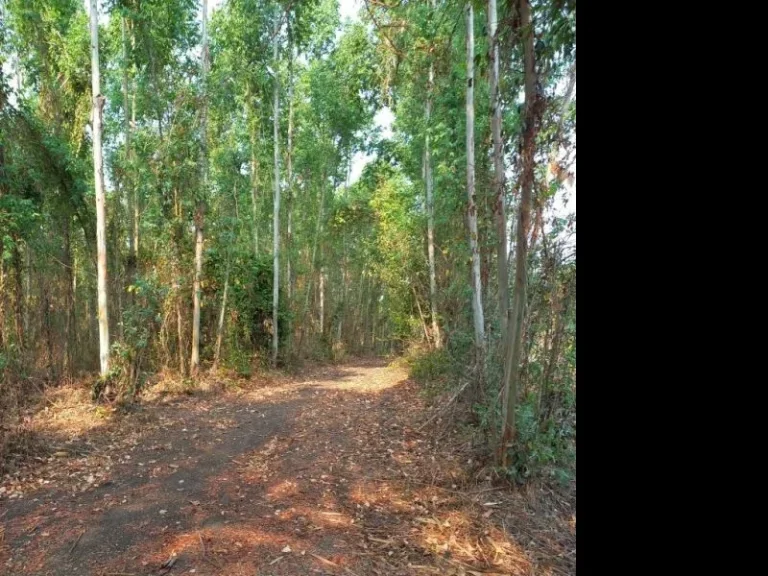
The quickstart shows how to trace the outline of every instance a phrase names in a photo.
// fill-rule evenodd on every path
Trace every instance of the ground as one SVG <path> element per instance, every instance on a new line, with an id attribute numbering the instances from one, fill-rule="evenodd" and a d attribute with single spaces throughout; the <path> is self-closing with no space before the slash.
<path id="1" fill-rule="evenodd" d="M 30 418 L 30 429 L 47 435 L 48 453 L 22 465 L 0 483 L 0 575 L 103 576 L 194 575 L 201 576 L 356 575 L 575 574 L 575 503 L 535 490 L 520 491 L 492 485 L 471 461 L 473 447 L 459 445 L 460 430 L 421 428 L 429 416 L 420 392 L 402 368 L 379 361 L 357 361 L 341 366 L 310 369 L 303 376 L 270 378 L 189 394 L 151 394 L 127 414 L 51 396 L 45 409 Z"/>

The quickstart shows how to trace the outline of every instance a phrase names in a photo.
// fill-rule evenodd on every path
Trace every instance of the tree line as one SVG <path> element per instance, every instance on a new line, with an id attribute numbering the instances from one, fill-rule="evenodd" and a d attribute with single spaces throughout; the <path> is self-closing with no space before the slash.
<path id="1" fill-rule="evenodd" d="M 87 7 L 79 0 L 0 0 L 0 414 L 9 415 L 23 400 L 25 387 L 100 372 L 94 396 L 133 398 L 154 374 L 169 373 L 193 379 L 205 371 L 230 370 L 245 376 L 258 368 L 369 354 L 407 354 L 414 374 L 429 382 L 464 380 L 504 467 L 523 472 L 569 460 L 575 440 L 575 215 L 563 215 L 557 204 L 572 184 L 575 161 L 575 0 L 490 0 L 486 2 L 363 0 L 356 21 L 341 21 L 337 0 L 224 0 L 211 14 L 207 0 L 90 0 Z M 391 136 L 376 127 L 383 109 L 394 117 Z M 371 158 L 354 183 L 350 177 L 362 153 Z"/>

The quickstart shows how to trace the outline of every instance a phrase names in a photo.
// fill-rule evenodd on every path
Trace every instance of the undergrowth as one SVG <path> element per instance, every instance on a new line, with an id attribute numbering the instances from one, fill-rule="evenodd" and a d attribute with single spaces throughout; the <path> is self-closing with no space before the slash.
<path id="1" fill-rule="evenodd" d="M 498 469 L 499 473 L 510 480 L 519 483 L 534 481 L 556 482 L 561 485 L 570 483 L 575 477 L 576 445 L 575 390 L 571 389 L 572 382 L 566 379 L 556 394 L 559 400 L 557 410 L 551 410 L 545 397 L 552 397 L 552 391 L 529 378 L 523 380 L 528 384 L 518 400 L 516 411 L 517 430 L 514 445 L 511 451 L 511 465 L 506 470 Z M 452 396 L 466 380 L 470 363 L 466 354 L 454 355 L 451 349 L 432 350 L 422 347 L 412 347 L 403 359 L 409 370 L 410 377 L 420 385 L 426 398 L 439 404 Z M 485 389 L 472 406 L 474 427 L 488 440 L 489 449 L 498 436 L 501 420 L 500 388 L 501 384 L 501 367 L 499 361 L 489 361 L 485 371 Z"/>

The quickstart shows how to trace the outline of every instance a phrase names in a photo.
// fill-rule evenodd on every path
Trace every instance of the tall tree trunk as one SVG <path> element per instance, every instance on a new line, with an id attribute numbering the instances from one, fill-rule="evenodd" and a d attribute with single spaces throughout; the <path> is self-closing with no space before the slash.
<path id="1" fill-rule="evenodd" d="M 108 265 L 112 271 L 110 293 L 113 299 L 113 305 L 110 306 L 113 312 L 111 316 L 112 325 L 109 332 L 114 335 L 116 331 L 118 341 L 122 341 L 124 337 L 123 323 L 122 321 L 124 308 L 123 305 L 123 298 L 125 275 L 121 269 L 122 263 L 120 258 L 121 252 L 121 237 L 120 224 L 123 219 L 123 215 L 120 203 L 120 197 L 114 204 L 114 211 L 111 226 L 112 259 Z"/>
<path id="2" fill-rule="evenodd" d="M 542 412 L 542 401 L 547 397 L 548 391 L 551 387 L 550 384 L 555 374 L 558 360 L 560 355 L 560 350 L 569 303 L 567 285 L 561 286 L 554 285 L 551 306 L 551 311 L 554 318 L 554 325 L 552 330 L 551 343 L 549 347 L 545 346 L 544 357 L 546 363 L 541 384 L 541 389 L 538 396 L 538 406 L 537 415 L 541 418 Z M 553 282 L 557 283 L 556 273 L 553 269 Z M 544 421 L 540 419 L 540 425 L 544 425 Z"/>
<path id="3" fill-rule="evenodd" d="M 125 192 L 126 203 L 128 214 L 128 237 L 129 251 L 126 269 L 126 282 L 129 287 L 135 282 L 137 259 L 136 251 L 138 234 L 137 227 L 137 218 L 133 182 L 129 175 L 132 171 L 131 138 L 131 122 L 129 114 L 129 90 L 128 53 L 127 25 L 125 16 L 121 20 L 121 31 L 123 66 L 122 83 L 122 90 L 124 114 L 123 124 L 124 134 L 124 150 L 126 165 L 123 177 L 123 185 Z M 134 292 L 130 289 L 127 294 L 128 306 L 130 307 L 134 300 Z"/>
<path id="4" fill-rule="evenodd" d="M 323 179 L 319 193 L 319 207 L 314 240 L 312 248 L 308 285 L 305 297 L 305 310 L 304 314 L 306 315 L 308 309 L 315 267 L 316 269 L 317 252 L 321 234 L 322 234 L 324 214 L 325 184 L 325 174 L 323 174 Z"/>
<path id="5" fill-rule="evenodd" d="M 494 178 L 493 183 L 495 195 L 495 214 L 497 234 L 497 249 L 499 312 L 501 327 L 501 334 L 506 335 L 508 317 L 509 297 L 509 279 L 506 230 L 507 224 L 504 187 L 504 172 L 503 151 L 501 131 L 501 108 L 499 86 L 499 60 L 500 56 L 497 32 L 497 0 L 488 0 L 488 14 L 491 62 L 490 80 L 491 119 L 493 146 Z"/>
<path id="6" fill-rule="evenodd" d="M 25 349 L 28 342 L 32 342 L 29 331 L 30 327 L 31 286 L 31 248 L 28 242 L 25 246 L 25 272 L 24 295 L 24 303 L 25 301 L 23 323 L 25 339 Z M 75 307 L 76 303 L 74 299 L 76 295 L 76 259 L 73 259 L 72 278 L 73 304 L 73 312 L 76 319 L 76 311 Z"/>
<path id="7" fill-rule="evenodd" d="M 252 120 L 250 139 L 251 145 L 251 192 L 252 204 L 253 226 L 254 254 L 257 258 L 259 253 L 258 230 L 258 163 L 256 151 L 256 131 L 255 120 Z"/>
<path id="8" fill-rule="evenodd" d="M 324 334 L 325 321 L 325 271 L 324 267 L 321 267 L 319 281 L 319 328 L 321 340 Z"/>
<path id="9" fill-rule="evenodd" d="M 293 288 L 292 251 L 292 237 L 293 233 L 292 216 L 294 188 L 292 163 L 293 151 L 294 112 L 293 107 L 293 69 L 294 49 L 291 41 L 289 48 L 289 73 L 288 96 L 288 116 L 287 161 L 287 213 L 286 250 L 286 273 L 287 303 L 288 309 L 292 310 Z M 291 339 L 293 331 L 289 313 L 289 318 L 286 328 L 288 346 L 289 350 L 291 346 Z"/>
<path id="10" fill-rule="evenodd" d="M 298 346 L 302 345 L 306 331 L 306 320 L 309 310 L 310 297 L 312 294 L 314 273 L 316 266 L 318 248 L 323 230 L 325 189 L 326 183 L 326 175 L 323 171 L 322 178 L 322 183 L 319 192 L 319 206 L 314 239 L 311 254 L 310 266 L 305 294 L 305 300 L 301 323 L 301 333 Z M 333 184 L 335 190 L 336 180 L 334 175 Z"/>
<path id="11" fill-rule="evenodd" d="M 109 351 L 110 345 L 108 316 L 106 222 L 105 199 L 102 148 L 102 115 L 104 100 L 100 90 L 100 82 L 98 32 L 98 21 L 97 0 L 90 0 L 90 22 L 91 44 L 93 137 L 93 153 L 96 205 L 97 227 L 97 266 L 98 288 L 98 308 L 100 364 L 100 372 L 102 377 L 106 377 L 109 371 Z"/>
<path id="12" fill-rule="evenodd" d="M 135 270 L 139 271 L 139 239 L 140 235 L 141 205 L 139 191 L 139 187 L 133 183 L 133 253 Z M 131 110 L 131 120 L 130 127 L 131 131 L 135 131 L 136 127 L 136 83 L 135 76 L 136 70 L 134 65 L 133 69 L 134 73 L 134 77 L 132 81 Z M 132 31 L 132 46 L 135 50 L 135 37 Z"/>
<path id="13" fill-rule="evenodd" d="M 415 287 L 411 284 L 412 291 L 419 316 L 421 321 L 426 342 L 430 345 L 430 338 L 425 319 L 419 300 Z"/>
<path id="14" fill-rule="evenodd" d="M 5 350 L 5 344 L 5 298 L 6 291 L 5 288 L 5 273 L 4 260 L 0 257 L 0 350 Z M 0 235 L 0 255 L 3 254 L 4 246 L 3 235 Z M 2 192 L 0 191 L 0 197 Z"/>
<path id="15" fill-rule="evenodd" d="M 273 320 L 272 347 L 272 364 L 276 367 L 279 350 L 279 332 L 278 322 L 279 300 L 279 261 L 280 239 L 279 231 L 280 211 L 280 171 L 279 148 L 279 119 L 280 111 L 279 96 L 278 59 L 279 55 L 278 48 L 278 37 L 280 20 L 276 16 L 273 45 L 273 64 L 275 68 L 274 77 L 274 116 L 273 120 L 274 126 L 274 195 L 273 218 Z"/>
<path id="16" fill-rule="evenodd" d="M 472 302 L 475 343 L 478 365 L 482 371 L 484 359 L 485 343 L 484 316 L 482 302 L 482 294 L 480 260 L 478 244 L 478 233 L 477 210 L 475 184 L 474 95 L 474 16 L 472 4 L 470 2 L 467 6 L 467 77 L 466 100 L 466 139 L 467 171 L 468 219 L 471 255 L 472 285 Z"/>
<path id="17" fill-rule="evenodd" d="M 178 351 L 179 371 L 182 377 L 186 376 L 186 364 L 184 352 L 183 314 L 182 314 L 181 299 L 179 294 L 176 300 L 177 333 L 178 345 Z"/>
<path id="18" fill-rule="evenodd" d="M 432 102 L 434 87 L 434 68 L 433 55 L 431 55 L 428 76 L 428 88 L 426 106 L 425 167 L 426 199 L 428 234 L 428 254 L 430 285 L 430 298 L 431 320 L 434 345 L 439 350 L 442 346 L 442 337 L 439 326 L 437 307 L 437 289 L 435 263 L 434 228 L 434 199 L 430 133 L 431 125 Z M 434 17 L 435 0 L 430 0 L 431 9 Z"/>
<path id="19" fill-rule="evenodd" d="M 20 251 L 21 237 L 16 237 L 14 241 L 12 257 L 14 272 L 14 324 L 16 343 L 19 349 L 22 359 L 24 356 L 24 346 L 25 338 L 23 328 L 23 289 L 22 266 L 21 249 Z"/>
<path id="20" fill-rule="evenodd" d="M 224 288 L 217 329 L 217 335 L 214 359 L 212 369 L 212 373 L 217 370 L 219 361 L 224 329 L 224 323 L 226 310 L 228 290 L 230 271 L 230 257 L 228 254 L 225 276 Z"/>
<path id="21" fill-rule="evenodd" d="M 525 116 L 523 128 L 521 190 L 521 198 L 518 213 L 517 235 L 515 255 L 516 259 L 514 294 L 510 320 L 508 329 L 503 381 L 504 387 L 503 412 L 502 416 L 503 426 L 499 461 L 504 468 L 508 465 L 509 449 L 514 440 L 515 432 L 515 413 L 518 387 L 520 379 L 520 360 L 522 345 L 522 328 L 524 321 L 527 296 L 527 265 L 528 253 L 527 236 L 530 223 L 531 200 L 534 181 L 536 137 L 538 120 L 538 106 L 536 87 L 537 82 L 534 49 L 534 31 L 529 0 L 519 0 L 520 22 L 524 55 L 525 107 Z"/>
<path id="22" fill-rule="evenodd" d="M 50 292 L 47 283 L 44 278 L 43 283 L 41 305 L 42 303 L 43 332 L 45 336 L 46 352 L 46 361 L 47 373 L 49 380 L 54 381 L 58 378 L 54 361 L 54 351 L 52 325 L 50 315 L 52 307 L 50 300 Z"/>
<path id="23" fill-rule="evenodd" d="M 65 296 L 66 303 L 65 308 L 64 366 L 64 374 L 69 377 L 73 375 L 74 371 L 73 360 L 73 353 L 74 343 L 76 339 L 73 334 L 75 323 L 74 300 L 74 271 L 72 266 L 71 251 L 71 233 L 70 218 L 68 215 L 65 220 L 64 229 L 64 262 L 67 281 Z"/>
<path id="24" fill-rule="evenodd" d="M 208 178 L 207 123 L 207 75 L 209 64 L 207 23 L 207 0 L 203 0 L 202 13 L 202 47 L 201 62 L 202 102 L 201 125 L 201 153 L 202 189 L 197 204 L 195 219 L 195 270 L 193 294 L 193 324 L 192 347 L 190 366 L 191 375 L 195 376 L 199 370 L 200 358 L 199 350 L 200 346 L 201 289 L 201 281 L 203 265 L 204 225 L 204 199 L 207 194 Z"/>
<path id="25" fill-rule="evenodd" d="M 3 256 L 4 252 L 4 234 L 0 234 L 0 351 L 4 350 L 5 346 L 4 327 L 5 329 L 5 296 L 6 292 L 5 287 L 4 260 Z M 4 52 L 0 50 L 0 115 L 3 111 L 6 100 L 3 69 L 5 62 L 5 56 Z M 1 140 L 0 143 L 0 201 L 5 193 L 5 150 Z M 0 46 L 4 40 L 4 12 L 0 9 Z M 0 373 L 0 383 L 3 379 L 3 373 Z"/>

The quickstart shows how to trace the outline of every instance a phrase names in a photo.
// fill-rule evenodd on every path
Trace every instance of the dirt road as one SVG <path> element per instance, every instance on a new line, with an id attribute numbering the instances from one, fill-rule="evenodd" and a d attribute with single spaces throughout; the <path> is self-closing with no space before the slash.
<path id="1" fill-rule="evenodd" d="M 462 492 L 464 462 L 434 446 L 428 433 L 416 431 L 423 407 L 415 386 L 407 381 L 404 370 L 378 362 L 359 362 L 340 367 L 319 369 L 302 378 L 146 403 L 136 412 L 67 441 L 70 448 L 45 458 L 28 472 L 24 490 L 6 482 L 0 497 L 0 574 L 9 576 L 162 575 L 232 576 L 334 574 L 360 575 L 463 574 L 561 574 L 571 561 L 548 561 L 571 546 L 569 533 L 552 541 L 519 542 L 508 532 L 509 500 L 494 496 L 493 489 Z"/>

